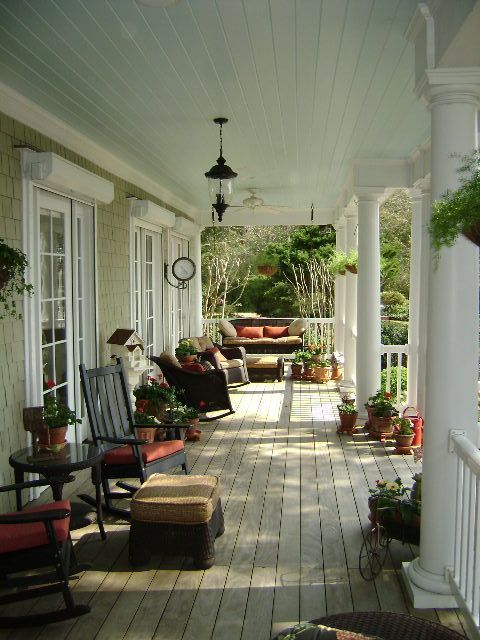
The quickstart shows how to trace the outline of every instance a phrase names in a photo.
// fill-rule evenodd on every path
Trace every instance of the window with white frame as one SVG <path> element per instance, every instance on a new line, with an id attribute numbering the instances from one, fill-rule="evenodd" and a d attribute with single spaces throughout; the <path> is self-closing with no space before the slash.
<path id="1" fill-rule="evenodd" d="M 170 318 L 171 344 L 175 347 L 182 338 L 190 336 L 190 286 L 183 289 L 172 288 L 170 300 Z M 189 257 L 189 241 L 184 237 L 172 234 L 170 238 L 170 255 L 171 265 L 177 259 L 181 257 Z"/>

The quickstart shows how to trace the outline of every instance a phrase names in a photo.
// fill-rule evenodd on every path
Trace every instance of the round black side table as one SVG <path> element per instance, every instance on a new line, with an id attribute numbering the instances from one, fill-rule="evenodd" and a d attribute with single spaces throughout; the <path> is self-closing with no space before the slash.
<path id="1" fill-rule="evenodd" d="M 101 448 L 90 444 L 67 443 L 59 453 L 40 451 L 32 447 L 23 448 L 10 455 L 9 462 L 14 469 L 15 482 L 24 482 L 24 473 L 37 473 L 45 477 L 51 486 L 54 500 L 62 500 L 63 486 L 66 480 L 73 472 L 89 468 L 95 468 L 95 472 L 92 474 L 95 486 L 95 497 L 97 520 L 102 539 L 106 538 L 102 517 L 101 494 L 100 480 L 101 476 L 101 463 L 104 454 Z M 16 494 L 17 510 L 21 510 L 22 506 L 21 491 L 17 489 Z"/>

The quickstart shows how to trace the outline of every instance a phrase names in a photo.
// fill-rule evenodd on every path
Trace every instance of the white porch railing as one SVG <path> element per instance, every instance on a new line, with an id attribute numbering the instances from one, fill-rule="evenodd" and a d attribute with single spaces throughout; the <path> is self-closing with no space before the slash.
<path id="1" fill-rule="evenodd" d="M 391 393 L 395 404 L 398 410 L 402 404 L 405 404 L 406 396 L 406 385 L 402 384 L 401 369 L 404 354 L 408 356 L 409 345 L 381 345 L 381 354 L 386 356 L 386 386 L 385 390 Z M 397 366 L 396 375 L 396 380 L 392 373 L 392 367 Z"/>
<path id="2" fill-rule="evenodd" d="M 321 343 L 325 345 L 326 353 L 332 353 L 334 350 L 334 318 L 306 318 L 308 323 L 304 341 L 305 344 L 314 343 Z M 220 333 L 218 327 L 218 318 L 212 318 L 208 319 L 203 319 L 203 327 L 204 335 L 208 335 L 214 342 L 220 342 Z"/>
<path id="3" fill-rule="evenodd" d="M 460 431 L 450 431 L 450 447 L 457 457 L 457 488 L 454 551 L 454 567 L 448 570 L 449 579 L 457 601 L 478 634 L 480 623 L 480 450 Z"/>

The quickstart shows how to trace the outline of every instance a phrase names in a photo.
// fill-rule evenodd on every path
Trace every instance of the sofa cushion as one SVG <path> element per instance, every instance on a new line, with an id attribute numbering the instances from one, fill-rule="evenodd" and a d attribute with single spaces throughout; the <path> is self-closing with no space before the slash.
<path id="1" fill-rule="evenodd" d="M 219 322 L 219 329 L 223 336 L 228 337 L 236 337 L 237 335 L 237 330 L 234 325 L 227 320 L 225 319 L 220 319 Z"/>
<path id="2" fill-rule="evenodd" d="M 285 337 L 289 335 L 288 330 L 288 326 L 263 326 L 263 336 L 270 338 L 276 338 Z"/>
<path id="3" fill-rule="evenodd" d="M 238 368 L 243 366 L 243 361 L 239 359 L 232 359 L 228 360 L 223 361 L 225 362 L 222 361 L 220 365 L 222 369 Z"/>
<path id="4" fill-rule="evenodd" d="M 201 336 L 197 338 L 200 346 L 200 351 L 204 351 L 208 349 L 214 348 L 214 344 L 209 336 Z"/>
<path id="5" fill-rule="evenodd" d="M 237 337 L 250 338 L 263 338 L 263 326 L 259 327 L 245 326 L 247 327 L 238 327 L 237 332 Z"/>
<path id="6" fill-rule="evenodd" d="M 227 362 L 227 358 L 222 354 L 218 347 L 214 347 L 212 348 L 206 349 L 206 352 L 211 353 L 214 355 L 215 360 L 220 367 L 222 363 Z"/>
<path id="7" fill-rule="evenodd" d="M 198 352 L 202 351 L 201 346 L 200 348 L 199 338 L 197 337 L 191 337 L 187 338 L 189 339 L 192 345 L 197 351 Z"/>
<path id="8" fill-rule="evenodd" d="M 181 365 L 177 358 L 173 355 L 165 351 L 161 353 L 159 357 L 160 365 L 160 367 L 162 363 L 166 364 L 168 366 L 172 366 L 177 368 L 181 368 Z"/>
<path id="9" fill-rule="evenodd" d="M 224 338 L 223 343 L 224 346 L 237 346 L 255 344 L 263 345 L 266 344 L 275 344 L 279 340 L 283 339 L 263 338 L 244 338 L 238 337 L 236 338 Z"/>
<path id="10" fill-rule="evenodd" d="M 306 331 L 307 327 L 307 320 L 303 318 L 298 318 L 291 323 L 288 328 L 288 334 L 291 336 L 300 336 Z"/>

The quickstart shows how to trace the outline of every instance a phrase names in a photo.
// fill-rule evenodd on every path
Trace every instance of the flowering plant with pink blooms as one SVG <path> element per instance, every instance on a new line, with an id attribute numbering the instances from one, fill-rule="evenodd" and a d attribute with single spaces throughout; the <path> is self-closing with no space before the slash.
<path id="1" fill-rule="evenodd" d="M 164 402 L 168 404 L 172 404 L 175 402 L 176 398 L 175 390 L 169 387 L 163 383 L 159 383 L 157 379 L 153 376 L 147 376 L 147 383 L 138 386 L 133 392 L 134 397 L 138 400 L 147 400 L 157 402 Z"/>
<path id="2" fill-rule="evenodd" d="M 44 395 L 43 422 L 50 428 L 56 428 L 81 423 L 81 419 L 77 419 L 75 411 L 73 411 L 58 398 L 50 394 Z M 53 380 L 50 380 L 45 383 L 44 387 L 53 390 L 57 384 Z"/>

